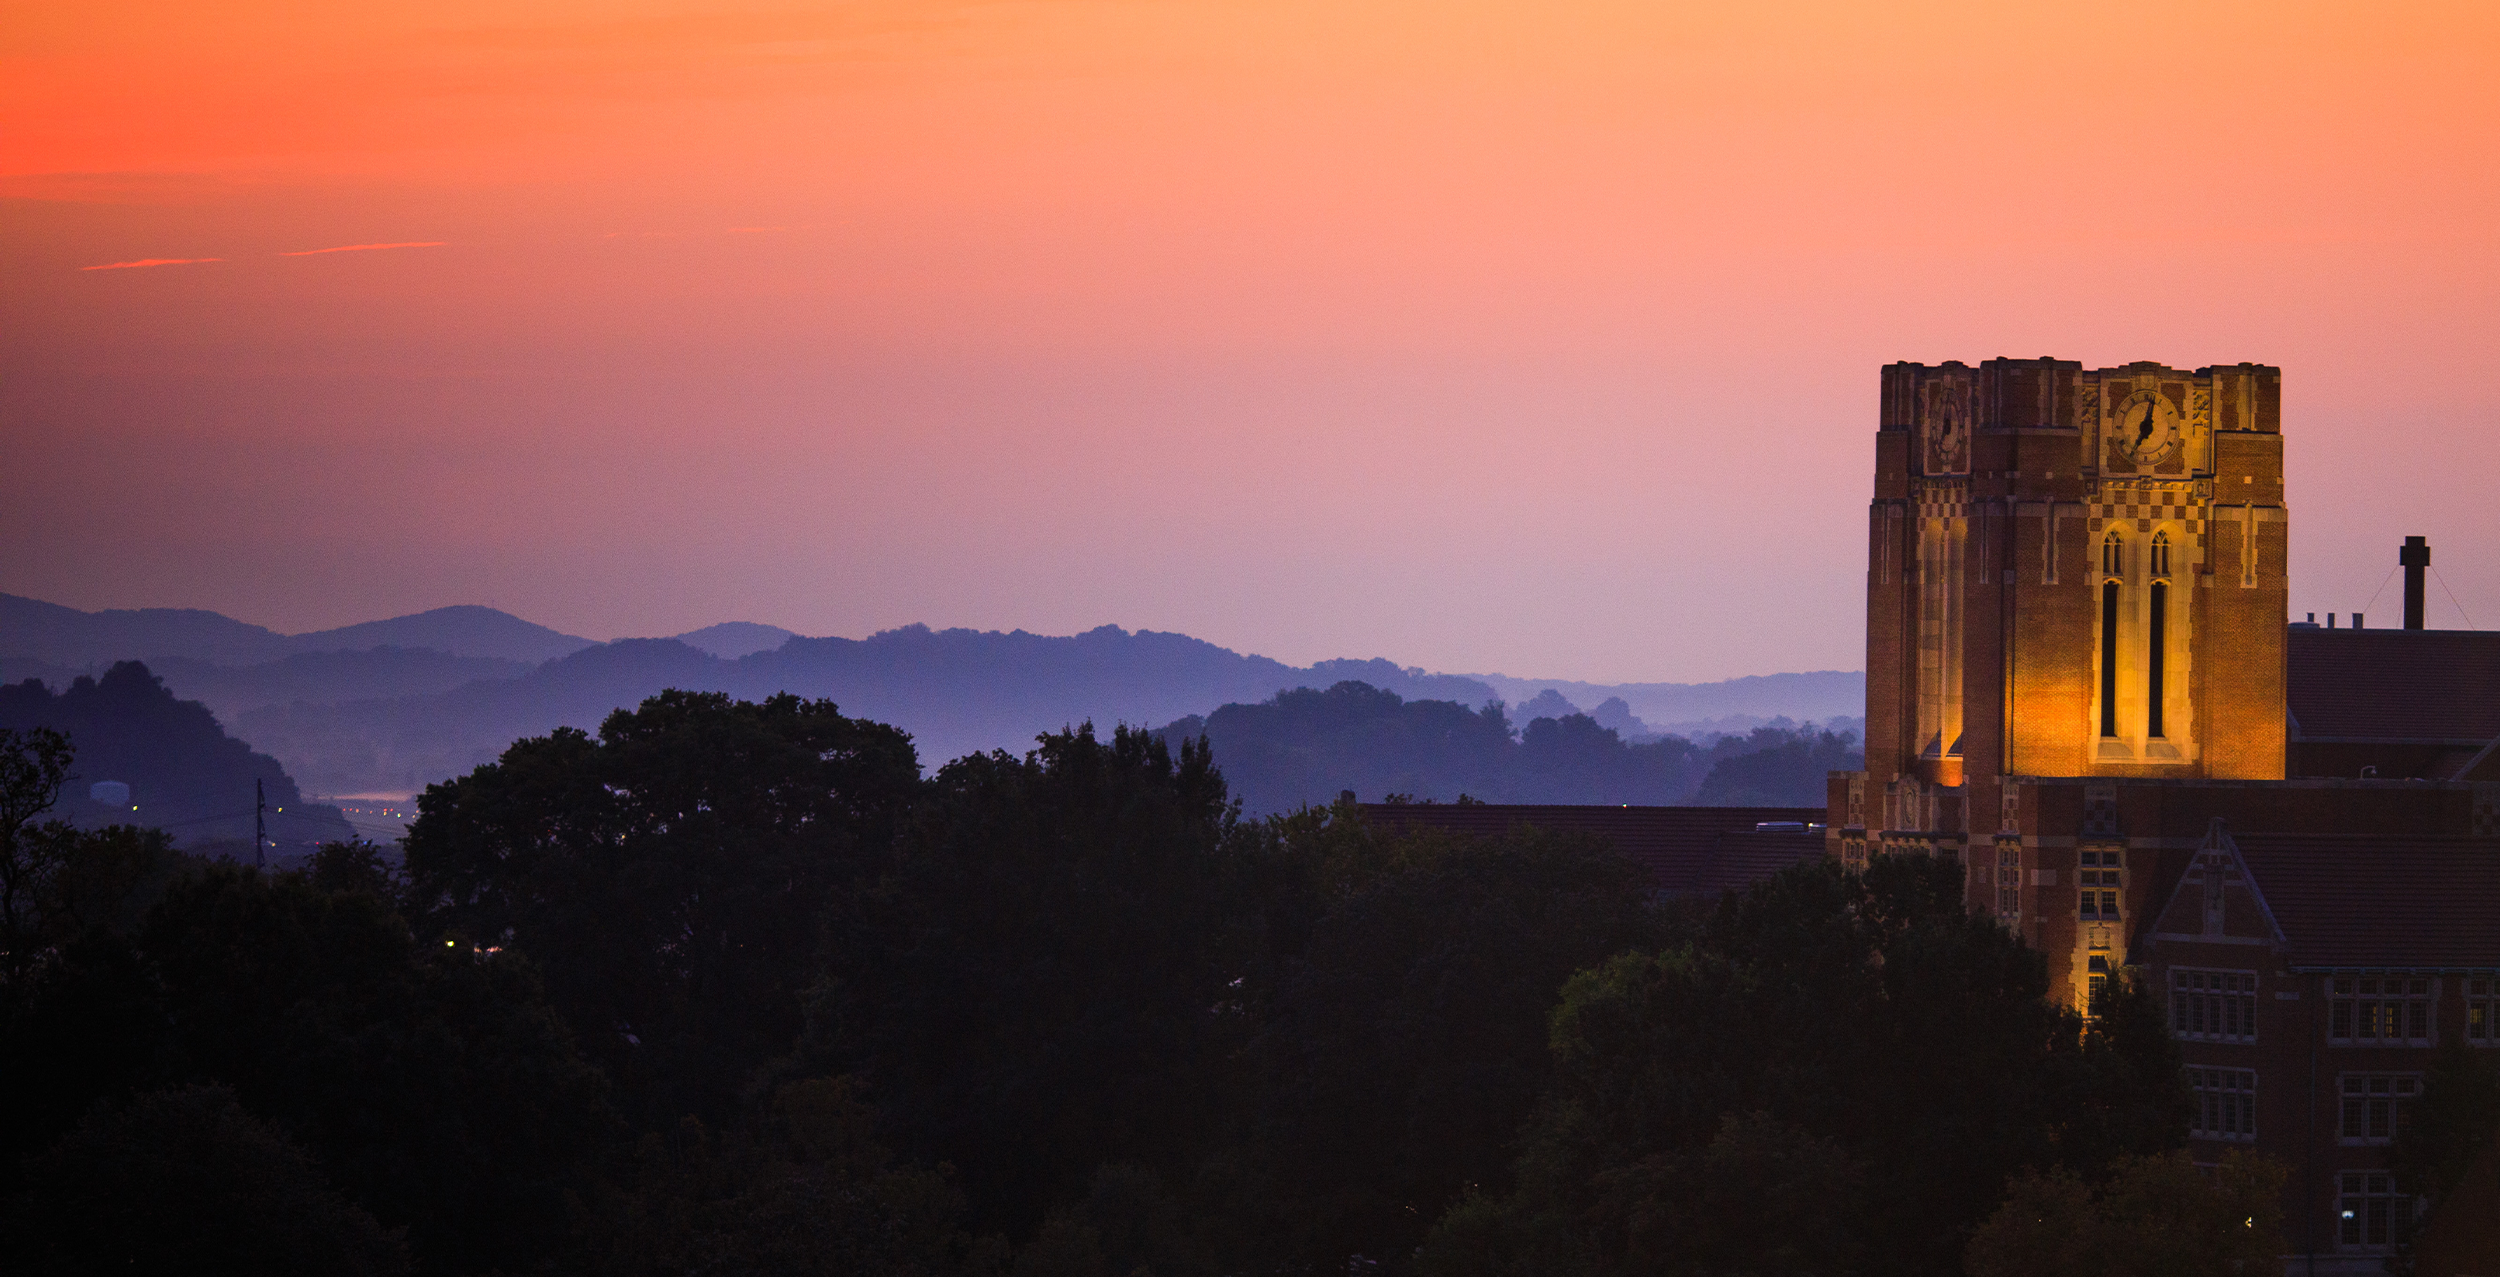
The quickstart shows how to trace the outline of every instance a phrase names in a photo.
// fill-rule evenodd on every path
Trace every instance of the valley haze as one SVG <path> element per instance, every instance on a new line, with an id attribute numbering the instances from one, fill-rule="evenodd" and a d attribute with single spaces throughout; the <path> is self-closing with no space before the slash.
<path id="1" fill-rule="evenodd" d="M 1776 673 L 1711 683 L 1602 683 L 1427 671 L 1381 658 L 1326 660 L 1302 668 L 1180 634 L 1106 626 L 1069 636 L 908 626 L 857 639 L 807 636 L 751 622 L 725 622 L 675 636 L 594 642 L 482 606 L 452 607 L 294 636 L 199 609 L 139 609 L 90 612 L 0 593 L 0 683 L 36 678 L 59 688 L 126 658 L 144 661 L 178 697 L 202 701 L 233 734 L 280 761 L 309 794 L 403 796 L 492 760 L 513 740 L 567 725 L 593 731 L 608 714 L 670 687 L 758 699 L 783 691 L 836 701 L 845 714 L 891 723 L 913 734 L 924 769 L 979 750 L 1024 751 L 1036 734 L 1083 722 L 1156 726 L 1293 689 L 1359 681 L 1410 700 L 1454 701 L 1472 709 L 1494 700 L 1551 713 L 1587 712 L 1631 741 L 1668 733 L 1705 738 L 1786 720 L 1853 729 L 1865 696 L 1862 672 Z"/>

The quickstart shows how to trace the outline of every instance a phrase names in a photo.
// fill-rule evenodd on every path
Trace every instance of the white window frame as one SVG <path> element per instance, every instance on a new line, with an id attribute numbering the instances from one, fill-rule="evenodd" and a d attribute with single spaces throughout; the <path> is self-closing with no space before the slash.
<path id="1" fill-rule="evenodd" d="M 2077 918 L 2084 921 L 2121 921 L 2124 904 L 2124 855 L 2120 850 L 2093 848 L 2079 853 Z M 2083 910 L 2085 899 L 2094 899 L 2095 907 L 2090 913 Z"/>
<path id="2" fill-rule="evenodd" d="M 2194 1104 L 2190 1119 L 2190 1137 L 2239 1143 L 2255 1142 L 2254 1109 L 2258 1080 L 2253 1070 L 2197 1066 L 2186 1069 Z"/>
<path id="3" fill-rule="evenodd" d="M 2336 1044 L 2426 1046 L 2435 1042 L 2439 985 L 2437 978 L 2407 973 L 2382 974 L 2332 974 L 2325 983 L 2328 1006 L 2328 1040 Z M 2364 1034 L 2363 1029 L 2385 1028 L 2391 1015 L 2401 1020 L 2399 1033 Z"/>
<path id="4" fill-rule="evenodd" d="M 2402 1195 L 2395 1190 L 2392 1173 L 2383 1169 L 2338 1170 L 2336 1180 L 2334 1234 L 2337 1250 L 2350 1253 L 2391 1253 L 2411 1237 L 2420 1202 Z"/>
<path id="5" fill-rule="evenodd" d="M 2500 976 L 2468 976 L 2463 982 L 2465 1009 L 2463 1033 L 2470 1046 L 2500 1048 Z"/>
<path id="6" fill-rule="evenodd" d="M 2412 1105 L 2420 1099 L 2423 1075 L 2418 1072 L 2349 1072 L 2338 1075 L 2336 1133 L 2338 1144 L 2349 1146 L 2386 1146 L 2408 1122 Z"/>
<path id="7" fill-rule="evenodd" d="M 2254 1043 L 2257 1039 L 2258 973 L 2254 971 L 2184 967 L 2170 968 L 2169 1016 L 2173 1037 L 2181 1040 L 2238 1043 Z M 2222 1029 L 2190 1027 L 2197 1024 L 2214 1025 L 2218 1015 Z M 2244 1031 L 2230 1032 L 2235 1023 Z"/>

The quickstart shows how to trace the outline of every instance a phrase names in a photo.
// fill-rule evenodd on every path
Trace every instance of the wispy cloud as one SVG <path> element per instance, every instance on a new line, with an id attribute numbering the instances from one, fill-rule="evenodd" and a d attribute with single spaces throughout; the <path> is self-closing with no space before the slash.
<path id="1" fill-rule="evenodd" d="M 361 244 L 280 253 L 275 255 L 291 257 L 317 255 L 333 253 L 444 246 L 448 242 L 442 241 L 408 242 Z"/>
<path id="2" fill-rule="evenodd" d="M 164 259 L 160 258 L 142 259 L 81 267 L 82 271 L 91 271 L 142 268 L 184 264 L 219 262 L 226 259 L 212 257 L 192 259 Z"/>

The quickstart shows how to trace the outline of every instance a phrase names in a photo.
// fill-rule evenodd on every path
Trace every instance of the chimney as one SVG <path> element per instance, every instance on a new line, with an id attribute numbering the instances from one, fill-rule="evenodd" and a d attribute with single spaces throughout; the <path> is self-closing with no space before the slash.
<path id="1" fill-rule="evenodd" d="M 2431 560 L 2430 550 L 2424 536 L 2408 536 L 2399 551 L 2399 562 L 2405 569 L 2404 628 L 2408 630 L 2424 629 L 2424 573 Z"/>

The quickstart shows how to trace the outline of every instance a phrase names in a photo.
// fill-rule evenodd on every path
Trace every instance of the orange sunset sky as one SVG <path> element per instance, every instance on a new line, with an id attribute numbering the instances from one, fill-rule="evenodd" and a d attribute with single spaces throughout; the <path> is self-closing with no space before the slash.
<path id="1" fill-rule="evenodd" d="M 1863 526 L 1880 364 L 2004 355 L 2283 366 L 2294 544 L 2292 608 L 2398 617 L 2395 545 L 2418 532 L 2437 548 L 2432 625 L 2499 625 L 2500 7 L 2480 4 L 1192 3 L 34 3 L 10 0 L 0 34 L 0 590 L 82 607 L 199 606 L 292 632 L 473 601 L 593 638 L 674 632 L 733 618 L 846 636 L 911 622 L 1066 633 L 1104 623 L 1180 631 L 1293 662 L 1373 654 L 1450 671 L 1677 681 L 1862 664 Z"/>

